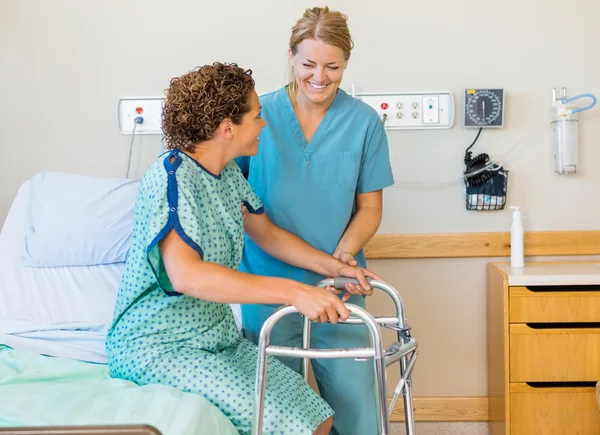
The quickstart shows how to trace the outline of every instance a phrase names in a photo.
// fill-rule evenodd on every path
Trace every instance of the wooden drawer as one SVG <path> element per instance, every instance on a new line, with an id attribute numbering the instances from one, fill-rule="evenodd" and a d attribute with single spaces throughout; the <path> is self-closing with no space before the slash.
<path id="1" fill-rule="evenodd" d="M 511 324 L 509 342 L 510 382 L 541 382 L 596 381 L 600 379 L 600 328 L 591 328 L 539 329 L 533 328 L 526 324 Z"/>
<path id="2" fill-rule="evenodd" d="M 510 410 L 511 414 L 510 425 L 510 435 L 600 435 L 600 417 L 596 400 L 594 387 L 547 387 L 537 388 L 524 384 L 510 384 Z"/>
<path id="3" fill-rule="evenodd" d="M 509 287 L 509 323 L 542 322 L 600 322 L 600 291 L 570 291 L 568 287 L 557 287 L 557 291 L 538 291 L 523 287 Z"/>

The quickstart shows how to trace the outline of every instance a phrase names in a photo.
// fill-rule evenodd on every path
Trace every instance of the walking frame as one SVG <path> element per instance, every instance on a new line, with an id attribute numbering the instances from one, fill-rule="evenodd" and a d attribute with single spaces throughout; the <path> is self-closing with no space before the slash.
<path id="1" fill-rule="evenodd" d="M 352 315 L 345 321 L 338 321 L 345 324 L 364 324 L 368 327 L 371 337 L 371 347 L 342 349 L 310 349 L 311 320 L 304 316 L 303 339 L 302 348 L 269 345 L 270 333 L 277 322 L 286 315 L 299 312 L 294 306 L 283 306 L 276 310 L 265 322 L 261 330 L 259 339 L 252 435 L 261 435 L 262 431 L 268 355 L 291 357 L 301 357 L 304 379 L 308 379 L 308 364 L 310 359 L 354 358 L 358 360 L 373 359 L 376 387 L 376 403 L 378 410 L 378 431 L 380 435 L 389 435 L 389 420 L 399 395 L 403 395 L 406 435 L 415 435 L 414 416 L 412 398 L 411 377 L 417 356 L 417 342 L 410 334 L 410 327 L 405 318 L 403 301 L 397 290 L 384 281 L 368 279 L 371 287 L 386 293 L 390 296 L 396 306 L 396 316 L 388 316 L 374 317 L 364 309 L 353 304 L 345 304 Z M 398 361 L 401 377 L 389 406 L 387 406 L 386 375 L 386 367 Z M 358 283 L 355 279 L 340 277 L 320 281 L 316 287 L 324 288 L 332 286 L 343 290 L 346 282 Z M 380 327 L 390 328 L 396 331 L 398 340 L 384 351 Z"/>

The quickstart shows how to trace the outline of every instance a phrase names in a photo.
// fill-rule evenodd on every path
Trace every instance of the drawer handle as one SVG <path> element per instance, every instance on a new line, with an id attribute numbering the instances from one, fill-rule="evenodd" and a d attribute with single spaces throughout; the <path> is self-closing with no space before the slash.
<path id="1" fill-rule="evenodd" d="M 580 323 L 570 322 L 553 322 L 551 323 L 526 323 L 526 325 L 533 329 L 580 329 L 589 328 L 591 329 L 596 328 L 600 328 L 600 322 L 584 322 Z"/>
<path id="2" fill-rule="evenodd" d="M 592 387 L 596 387 L 596 381 L 582 381 L 580 382 L 529 382 L 525 383 L 533 388 L 571 388 Z"/>

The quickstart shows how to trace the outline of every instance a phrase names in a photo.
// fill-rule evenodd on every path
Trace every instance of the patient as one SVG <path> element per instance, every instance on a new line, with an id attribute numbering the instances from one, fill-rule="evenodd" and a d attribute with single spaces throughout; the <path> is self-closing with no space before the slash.
<path id="1" fill-rule="evenodd" d="M 372 292 L 364 276 L 378 277 L 371 272 L 348 265 L 310 246 L 297 237 L 275 226 L 264 213 L 261 202 L 249 186 L 233 158 L 257 154 L 259 132 L 266 124 L 260 115 L 259 101 L 251 74 L 234 64 L 214 64 L 198 68 L 171 81 L 166 97 L 163 119 L 163 130 L 169 151 L 159 157 L 142 178 L 137 198 L 132 242 L 116 304 L 114 319 L 108 335 L 107 348 L 111 375 L 141 384 L 161 383 L 200 394 L 217 406 L 233 423 L 241 434 L 251 433 L 257 351 L 254 345 L 239 336 L 229 303 L 291 304 L 313 321 L 337 323 L 348 318 L 349 312 L 333 289 L 321 289 L 286 279 L 248 275 L 237 271 L 241 258 L 245 231 L 254 242 L 271 255 L 285 262 L 327 276 L 339 275 L 357 278 L 361 286 L 346 288 L 366 295 Z M 329 434 L 333 411 L 297 374 L 274 358 L 269 358 L 267 390 L 265 404 L 264 432 L 271 434 Z M 249 213 L 242 217 L 242 203 Z"/>

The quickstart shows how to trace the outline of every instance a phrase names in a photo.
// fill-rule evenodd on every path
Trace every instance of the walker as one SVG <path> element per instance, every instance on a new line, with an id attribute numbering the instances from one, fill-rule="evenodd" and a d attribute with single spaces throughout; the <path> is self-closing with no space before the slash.
<path id="1" fill-rule="evenodd" d="M 262 435 L 263 409 L 265 395 L 268 355 L 303 358 L 303 373 L 306 381 L 308 377 L 308 361 L 313 358 L 355 358 L 360 360 L 372 358 L 374 363 L 375 379 L 377 387 L 376 402 L 378 410 L 378 430 L 380 435 L 389 435 L 389 419 L 400 393 L 403 394 L 406 435 L 415 435 L 411 382 L 411 376 L 417 356 L 417 342 L 410 334 L 410 328 L 405 319 L 403 302 L 398 292 L 391 286 L 383 281 L 367 279 L 372 288 L 384 291 L 392 298 L 396 307 L 396 317 L 373 317 L 365 310 L 353 304 L 345 304 L 352 315 L 346 320 L 338 323 L 355 324 L 365 323 L 371 332 L 371 347 L 365 348 L 335 349 L 310 349 L 310 332 L 311 324 L 308 318 L 304 317 L 303 340 L 303 347 L 299 348 L 269 345 L 271 331 L 276 323 L 284 316 L 299 312 L 294 306 L 284 306 L 275 311 L 265 322 L 261 330 L 259 339 L 252 435 Z M 399 361 L 401 377 L 388 408 L 386 386 L 386 367 Z M 386 327 L 397 331 L 398 340 L 387 349 L 383 349 L 380 327 Z M 332 286 L 343 290 L 346 282 L 359 283 L 354 279 L 340 277 L 321 281 L 315 286 L 323 288 Z"/>

